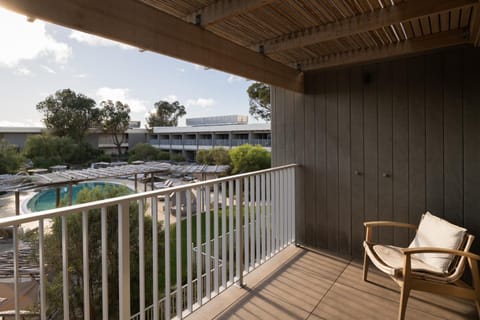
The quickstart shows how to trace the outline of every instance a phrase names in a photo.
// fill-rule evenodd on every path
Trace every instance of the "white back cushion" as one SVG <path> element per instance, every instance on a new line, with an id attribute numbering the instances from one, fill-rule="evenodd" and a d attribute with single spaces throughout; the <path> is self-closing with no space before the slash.
<path id="1" fill-rule="evenodd" d="M 455 225 L 445 220 L 435 216 L 427 211 L 422 217 L 415 237 L 409 246 L 410 248 L 421 247 L 436 247 L 452 249 L 458 250 L 463 242 L 467 229 Z M 423 253 L 415 255 L 425 263 L 439 269 L 444 273 L 447 273 L 450 265 L 455 256 L 454 255 L 437 253 Z"/>

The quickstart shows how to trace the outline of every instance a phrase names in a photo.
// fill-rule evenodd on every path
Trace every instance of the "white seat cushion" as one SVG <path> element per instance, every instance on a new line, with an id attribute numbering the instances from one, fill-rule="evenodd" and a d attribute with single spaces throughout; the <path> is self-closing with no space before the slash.
<path id="1" fill-rule="evenodd" d="M 437 247 L 458 250 L 463 243 L 466 233 L 466 229 L 455 225 L 445 220 L 435 216 L 428 212 L 426 212 L 422 217 L 415 237 L 409 246 L 410 248 L 425 247 Z M 415 257 L 435 269 L 439 270 L 444 274 L 448 273 L 450 265 L 454 258 L 454 256 L 449 254 L 435 253 L 423 253 L 412 255 L 412 262 Z"/>

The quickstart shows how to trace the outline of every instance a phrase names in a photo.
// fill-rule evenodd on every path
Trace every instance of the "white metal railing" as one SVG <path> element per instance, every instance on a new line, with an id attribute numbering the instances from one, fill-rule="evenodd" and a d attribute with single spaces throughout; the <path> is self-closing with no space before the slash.
<path id="1" fill-rule="evenodd" d="M 24 224 L 38 223 L 38 244 L 39 306 L 34 306 L 39 312 L 41 319 L 47 319 L 51 314 L 62 312 L 66 320 L 72 314 L 81 314 L 88 320 L 94 307 L 105 320 L 115 316 L 121 319 L 169 319 L 173 317 L 182 318 L 200 307 L 207 301 L 235 283 L 243 284 L 243 276 L 295 241 L 295 170 L 298 165 L 288 165 L 265 170 L 185 185 L 45 211 L 0 219 L 0 228 L 13 228 L 13 275 L 16 318 L 20 317 L 19 284 L 24 274 L 20 273 L 19 229 Z M 48 281 L 59 277 L 61 284 L 60 307 L 52 309 L 46 289 Z M 82 259 L 80 275 L 72 276 L 72 245 L 81 247 Z M 53 275 L 46 258 L 53 243 L 61 270 Z M 138 268 L 138 292 L 131 292 L 132 267 Z M 77 217 L 82 230 L 77 234 L 68 232 L 71 226 L 70 217 Z M 117 310 L 108 310 L 111 303 L 110 289 L 118 293 Z M 71 292 L 80 288 L 83 293 L 83 302 L 72 301 Z M 51 219 L 60 219 L 57 226 L 58 238 L 52 239 Z M 101 266 L 92 265 L 90 258 L 94 254 L 101 255 Z M 160 219 L 162 205 L 158 204 L 160 197 L 165 198 L 163 227 Z M 111 253 L 117 240 L 118 253 L 113 267 Z M 98 243 L 90 240 L 95 236 L 95 223 L 100 224 Z M 131 301 L 139 301 L 134 307 L 138 312 L 131 317 Z M 174 203 L 164 195 L 176 192 Z M 170 225 L 170 217 L 174 211 L 176 226 Z M 111 228 L 112 220 L 118 224 L 118 231 Z M 158 302 L 147 306 L 146 299 Z M 101 301 L 95 306 L 95 297 L 101 297 Z M 146 292 L 146 285 L 151 286 L 151 292 Z M 138 256 L 138 262 L 130 258 Z M 173 257 L 176 265 L 170 265 Z M 96 214 L 101 219 L 93 220 Z M 117 282 L 112 288 L 112 279 Z M 131 204 L 137 209 L 133 213 Z M 151 268 L 145 268 L 151 262 Z M 112 207 L 116 208 L 112 215 Z"/>

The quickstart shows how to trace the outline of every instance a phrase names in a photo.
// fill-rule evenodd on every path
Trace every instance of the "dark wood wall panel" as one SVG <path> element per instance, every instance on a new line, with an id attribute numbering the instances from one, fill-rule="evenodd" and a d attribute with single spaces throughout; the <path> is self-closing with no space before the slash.
<path id="1" fill-rule="evenodd" d="M 480 234 L 480 203 L 479 199 L 480 191 L 480 96 L 480 87 L 478 81 L 473 80 L 478 78 L 480 74 L 480 58 L 473 50 L 469 50 L 464 53 L 463 61 L 465 61 L 463 68 L 464 79 L 463 84 L 464 136 L 464 219 L 464 223 L 471 230 L 476 230 L 477 239 L 474 243 L 474 251 L 480 253 L 480 242 L 479 238 Z"/>
<path id="2" fill-rule="evenodd" d="M 425 162 L 426 153 L 425 148 L 425 82 L 424 55 L 407 60 L 408 70 L 408 95 L 409 117 L 409 157 L 408 161 L 409 165 L 409 217 L 408 221 L 418 223 L 419 213 L 425 212 L 426 191 Z M 409 235 L 413 238 L 413 230 Z"/>
<path id="3" fill-rule="evenodd" d="M 297 226 L 298 241 L 305 245 L 330 250 L 346 255 L 361 256 L 364 233 L 363 222 L 367 220 L 393 220 L 418 224 L 422 212 L 427 210 L 454 223 L 465 226 L 479 238 L 480 229 L 480 50 L 471 48 L 454 48 L 426 55 L 380 63 L 305 74 L 306 91 L 304 95 L 272 87 L 273 122 L 273 164 L 298 163 L 302 165 L 302 180 L 297 192 Z M 401 230 L 385 229 L 374 236 L 380 240 L 404 246 L 410 241 L 411 234 Z M 478 240 L 474 246 L 478 253 L 480 246 Z"/>
<path id="4" fill-rule="evenodd" d="M 326 204 L 327 202 L 326 211 L 328 230 L 328 249 L 336 252 L 339 248 L 338 230 L 339 226 L 339 174 L 338 170 L 339 166 L 338 151 L 339 142 L 338 129 L 338 99 L 337 76 L 337 72 L 327 72 L 326 77 L 325 91 L 326 97 L 326 115 L 325 113 L 326 122 Z"/>
<path id="5" fill-rule="evenodd" d="M 350 75 L 348 70 L 342 70 L 338 73 L 337 86 L 344 89 L 344 94 L 338 96 L 338 176 L 339 190 L 338 188 L 339 218 L 338 236 L 339 242 L 339 252 L 344 255 L 351 255 L 351 219 L 351 160 L 350 156 L 351 144 L 350 127 L 351 129 L 351 118 L 350 105 L 351 101 L 350 82 Z"/>
<path id="6" fill-rule="evenodd" d="M 351 227 L 352 237 L 351 251 L 354 256 L 360 255 L 362 251 L 362 246 L 363 230 L 355 226 L 362 225 L 365 220 L 364 209 L 364 181 L 363 177 L 364 167 L 364 127 L 363 123 L 364 119 L 363 108 L 363 90 L 361 85 L 362 73 L 361 67 L 356 67 L 351 70 L 350 81 L 351 107 L 351 170 L 351 183 L 352 225 Z"/>
<path id="7" fill-rule="evenodd" d="M 378 159 L 378 186 L 379 190 L 378 197 L 378 211 L 380 220 L 393 220 L 393 181 L 392 177 L 393 165 L 393 146 L 392 142 L 393 138 L 393 89 L 391 84 L 393 79 L 392 76 L 393 72 L 391 63 L 385 63 L 378 66 Z M 393 230 L 390 228 L 383 228 L 379 230 L 379 241 L 393 243 Z"/>
<path id="8" fill-rule="evenodd" d="M 444 206 L 444 178 L 443 174 L 444 166 L 444 136 L 443 132 L 444 112 L 443 96 L 439 93 L 443 92 L 443 86 L 442 79 L 443 75 L 442 64 L 442 56 L 439 54 L 435 54 L 426 59 L 425 63 L 426 85 L 425 89 L 426 125 L 426 204 L 429 209 L 437 215 L 441 217 L 445 217 Z"/>
<path id="9" fill-rule="evenodd" d="M 463 141 L 463 128 L 462 85 L 462 64 L 461 53 L 454 51 L 449 51 L 443 56 L 444 74 L 444 108 L 445 112 L 444 121 L 444 175 L 445 179 L 444 184 L 445 214 L 445 218 L 454 223 L 459 224 L 463 224 Z"/>
<path id="10" fill-rule="evenodd" d="M 326 74 L 320 74 L 315 80 L 314 86 L 316 91 L 315 98 L 315 111 L 314 115 L 315 123 L 315 143 L 314 147 L 315 153 L 315 169 L 314 176 L 316 188 L 315 199 L 315 210 L 311 213 L 316 215 L 315 242 L 316 246 L 323 247 L 328 247 L 328 233 L 327 200 L 326 194 L 327 190 L 327 180 L 326 171 L 327 167 L 326 158 L 326 105 L 325 82 Z"/>
<path id="11" fill-rule="evenodd" d="M 393 92 L 393 172 L 392 176 L 393 182 L 393 220 L 398 221 L 407 222 L 409 214 L 409 164 L 408 160 L 409 150 L 409 125 L 408 90 L 407 85 L 408 81 L 407 68 L 407 64 L 405 60 L 394 62 L 393 67 L 393 73 L 395 76 L 392 82 Z M 394 242 L 403 246 L 408 245 L 409 238 L 408 231 L 404 229 L 396 228 L 394 231 Z"/>

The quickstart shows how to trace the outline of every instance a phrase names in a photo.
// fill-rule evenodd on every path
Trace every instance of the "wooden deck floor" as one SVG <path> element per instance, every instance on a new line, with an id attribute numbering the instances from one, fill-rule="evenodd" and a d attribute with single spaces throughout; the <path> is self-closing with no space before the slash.
<path id="1" fill-rule="evenodd" d="M 247 276 L 245 278 L 246 288 L 233 287 L 225 291 L 197 311 L 190 315 L 187 319 L 336 319 L 396 319 L 399 297 L 399 292 L 395 283 L 372 268 L 369 277 L 370 282 L 361 281 L 362 267 L 361 263 L 306 250 L 291 246 Z M 427 320 L 432 319 L 477 319 L 474 304 L 468 301 L 419 292 L 414 292 L 408 303 L 406 318 Z"/>

